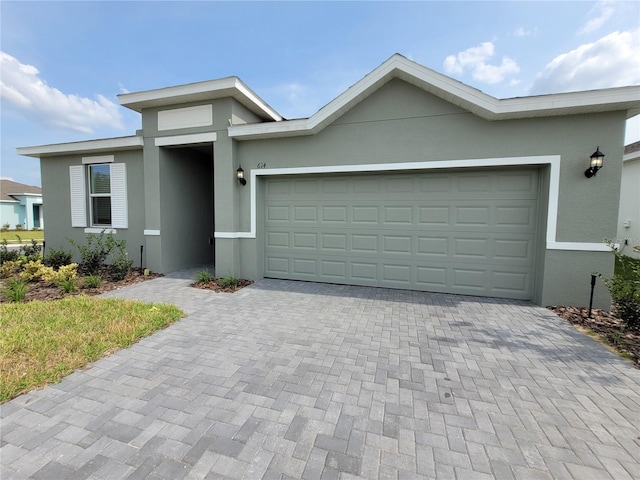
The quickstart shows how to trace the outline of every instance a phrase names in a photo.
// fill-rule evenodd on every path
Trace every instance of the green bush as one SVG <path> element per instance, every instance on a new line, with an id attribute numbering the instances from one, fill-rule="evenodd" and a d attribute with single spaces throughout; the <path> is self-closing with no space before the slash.
<path id="1" fill-rule="evenodd" d="M 54 249 L 50 249 L 44 260 L 44 264 L 53 268 L 58 269 L 63 266 L 71 263 L 73 255 L 72 252 L 61 249 L 58 250 Z"/>
<path id="2" fill-rule="evenodd" d="M 8 244 L 6 239 L 2 239 L 0 243 L 0 264 L 4 264 L 5 262 L 14 261 L 18 261 L 20 255 L 20 251 L 18 249 L 14 249 L 8 250 Z"/>
<path id="3" fill-rule="evenodd" d="M 640 262 L 635 261 L 629 257 L 622 255 L 617 249 L 610 245 L 616 258 L 616 270 L 612 278 L 604 278 L 600 275 L 604 283 L 609 290 L 612 298 L 614 312 L 623 322 L 627 329 L 635 331 L 640 331 Z"/>
<path id="4" fill-rule="evenodd" d="M 77 283 L 77 279 L 74 277 L 67 277 L 69 278 L 64 278 L 58 281 L 58 285 L 64 293 L 71 293 L 75 292 Z"/>
<path id="5" fill-rule="evenodd" d="M 123 240 L 118 241 L 114 241 L 114 246 L 117 250 L 117 254 L 110 267 L 112 277 L 116 280 L 123 280 L 129 273 L 133 264 L 133 261 L 129 259 L 125 248 L 127 243 Z"/>
<path id="6" fill-rule="evenodd" d="M 103 272 L 107 266 L 107 258 L 113 257 L 108 269 L 110 274 L 114 280 L 121 280 L 127 276 L 131 269 L 134 261 L 128 259 L 125 240 L 116 240 L 111 233 L 105 234 L 104 230 L 99 234 L 86 234 L 86 244 L 80 244 L 70 239 L 68 239 L 71 244 L 78 249 L 81 257 L 80 267 L 82 272 L 88 275 L 97 275 Z"/>
<path id="7" fill-rule="evenodd" d="M 32 239 L 30 244 L 21 246 L 20 250 L 25 257 L 26 257 L 27 261 L 35 261 L 41 258 L 42 246 L 38 244 L 37 240 Z"/>

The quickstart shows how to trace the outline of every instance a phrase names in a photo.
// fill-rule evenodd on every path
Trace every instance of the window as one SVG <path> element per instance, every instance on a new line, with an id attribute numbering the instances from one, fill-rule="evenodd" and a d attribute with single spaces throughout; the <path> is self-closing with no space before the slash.
<path id="1" fill-rule="evenodd" d="M 111 226 L 112 222 L 111 207 L 111 173 L 109 164 L 88 165 L 89 175 L 89 192 L 90 200 L 91 222 L 91 226 Z"/>
<path id="2" fill-rule="evenodd" d="M 104 162 L 106 157 L 95 157 L 97 161 L 92 161 L 92 157 L 83 158 L 83 165 L 74 165 L 69 167 L 70 176 L 71 223 L 73 227 L 93 227 L 128 228 L 126 167 L 125 163 L 98 163 L 97 160 Z M 108 158 L 113 162 L 113 155 Z"/>

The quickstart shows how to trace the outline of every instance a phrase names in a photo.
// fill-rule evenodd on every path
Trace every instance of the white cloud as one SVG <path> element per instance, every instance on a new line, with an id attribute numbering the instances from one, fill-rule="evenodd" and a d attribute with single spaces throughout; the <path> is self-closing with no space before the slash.
<path id="1" fill-rule="evenodd" d="M 514 31 L 514 35 L 517 37 L 523 37 L 528 36 L 532 34 L 532 32 L 530 31 L 525 30 L 523 27 L 520 27 Z"/>
<path id="2" fill-rule="evenodd" d="M 640 84 L 640 64 L 637 57 L 640 47 L 640 30 L 633 31 L 614 32 L 592 43 L 585 44 L 567 53 L 558 56 L 549 63 L 542 72 L 537 75 L 531 89 L 531 94 L 540 94 L 587 90 Z"/>
<path id="3" fill-rule="evenodd" d="M 444 62 L 444 69 L 448 74 L 461 75 L 467 70 L 471 70 L 473 79 L 486 83 L 493 84 L 501 82 L 506 76 L 518 73 L 520 70 L 516 62 L 510 58 L 505 56 L 499 65 L 492 65 L 486 62 L 495 55 L 495 46 L 493 42 L 483 42 L 477 46 L 469 48 L 455 55 L 449 55 Z"/>
<path id="4" fill-rule="evenodd" d="M 118 105 L 101 95 L 97 94 L 95 100 L 71 94 L 66 94 L 57 89 L 50 86 L 39 77 L 39 72 L 36 67 L 20 63 L 16 58 L 4 52 L 0 52 L 2 75 L 0 82 L 0 98 L 22 114 L 42 124 L 85 133 L 92 133 L 96 127 L 108 127 L 122 129 L 123 125 Z"/>
<path id="5" fill-rule="evenodd" d="M 616 2 L 608 0 L 601 0 L 596 3 L 593 8 L 589 11 L 589 15 L 595 15 L 577 32 L 580 34 L 586 34 L 599 29 L 613 14 L 615 10 L 615 4 Z"/>

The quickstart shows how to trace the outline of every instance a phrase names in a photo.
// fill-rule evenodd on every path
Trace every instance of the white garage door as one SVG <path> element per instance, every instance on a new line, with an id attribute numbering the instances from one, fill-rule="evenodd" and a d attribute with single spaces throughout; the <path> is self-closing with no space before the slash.
<path id="1" fill-rule="evenodd" d="M 264 219 L 265 277 L 476 295 L 528 299 L 532 297 L 536 244 L 538 173 L 537 169 L 512 169 L 452 170 L 435 172 L 274 177 L 266 180 Z"/>

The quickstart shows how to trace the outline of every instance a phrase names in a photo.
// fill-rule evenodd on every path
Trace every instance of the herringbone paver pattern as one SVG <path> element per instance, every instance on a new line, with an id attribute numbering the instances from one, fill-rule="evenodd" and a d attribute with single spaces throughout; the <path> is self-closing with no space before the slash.
<path id="1" fill-rule="evenodd" d="M 187 281 L 166 277 L 114 292 L 109 295 L 177 303 L 189 314 L 180 322 L 65 379 L 60 383 L 18 398 L 1 406 L 2 420 L 1 479 L 188 479 L 211 478 L 246 479 L 414 479 L 640 479 L 640 372 L 544 309 L 521 302 L 367 288 L 265 280 L 234 294 L 217 294 L 187 287 Z"/>

